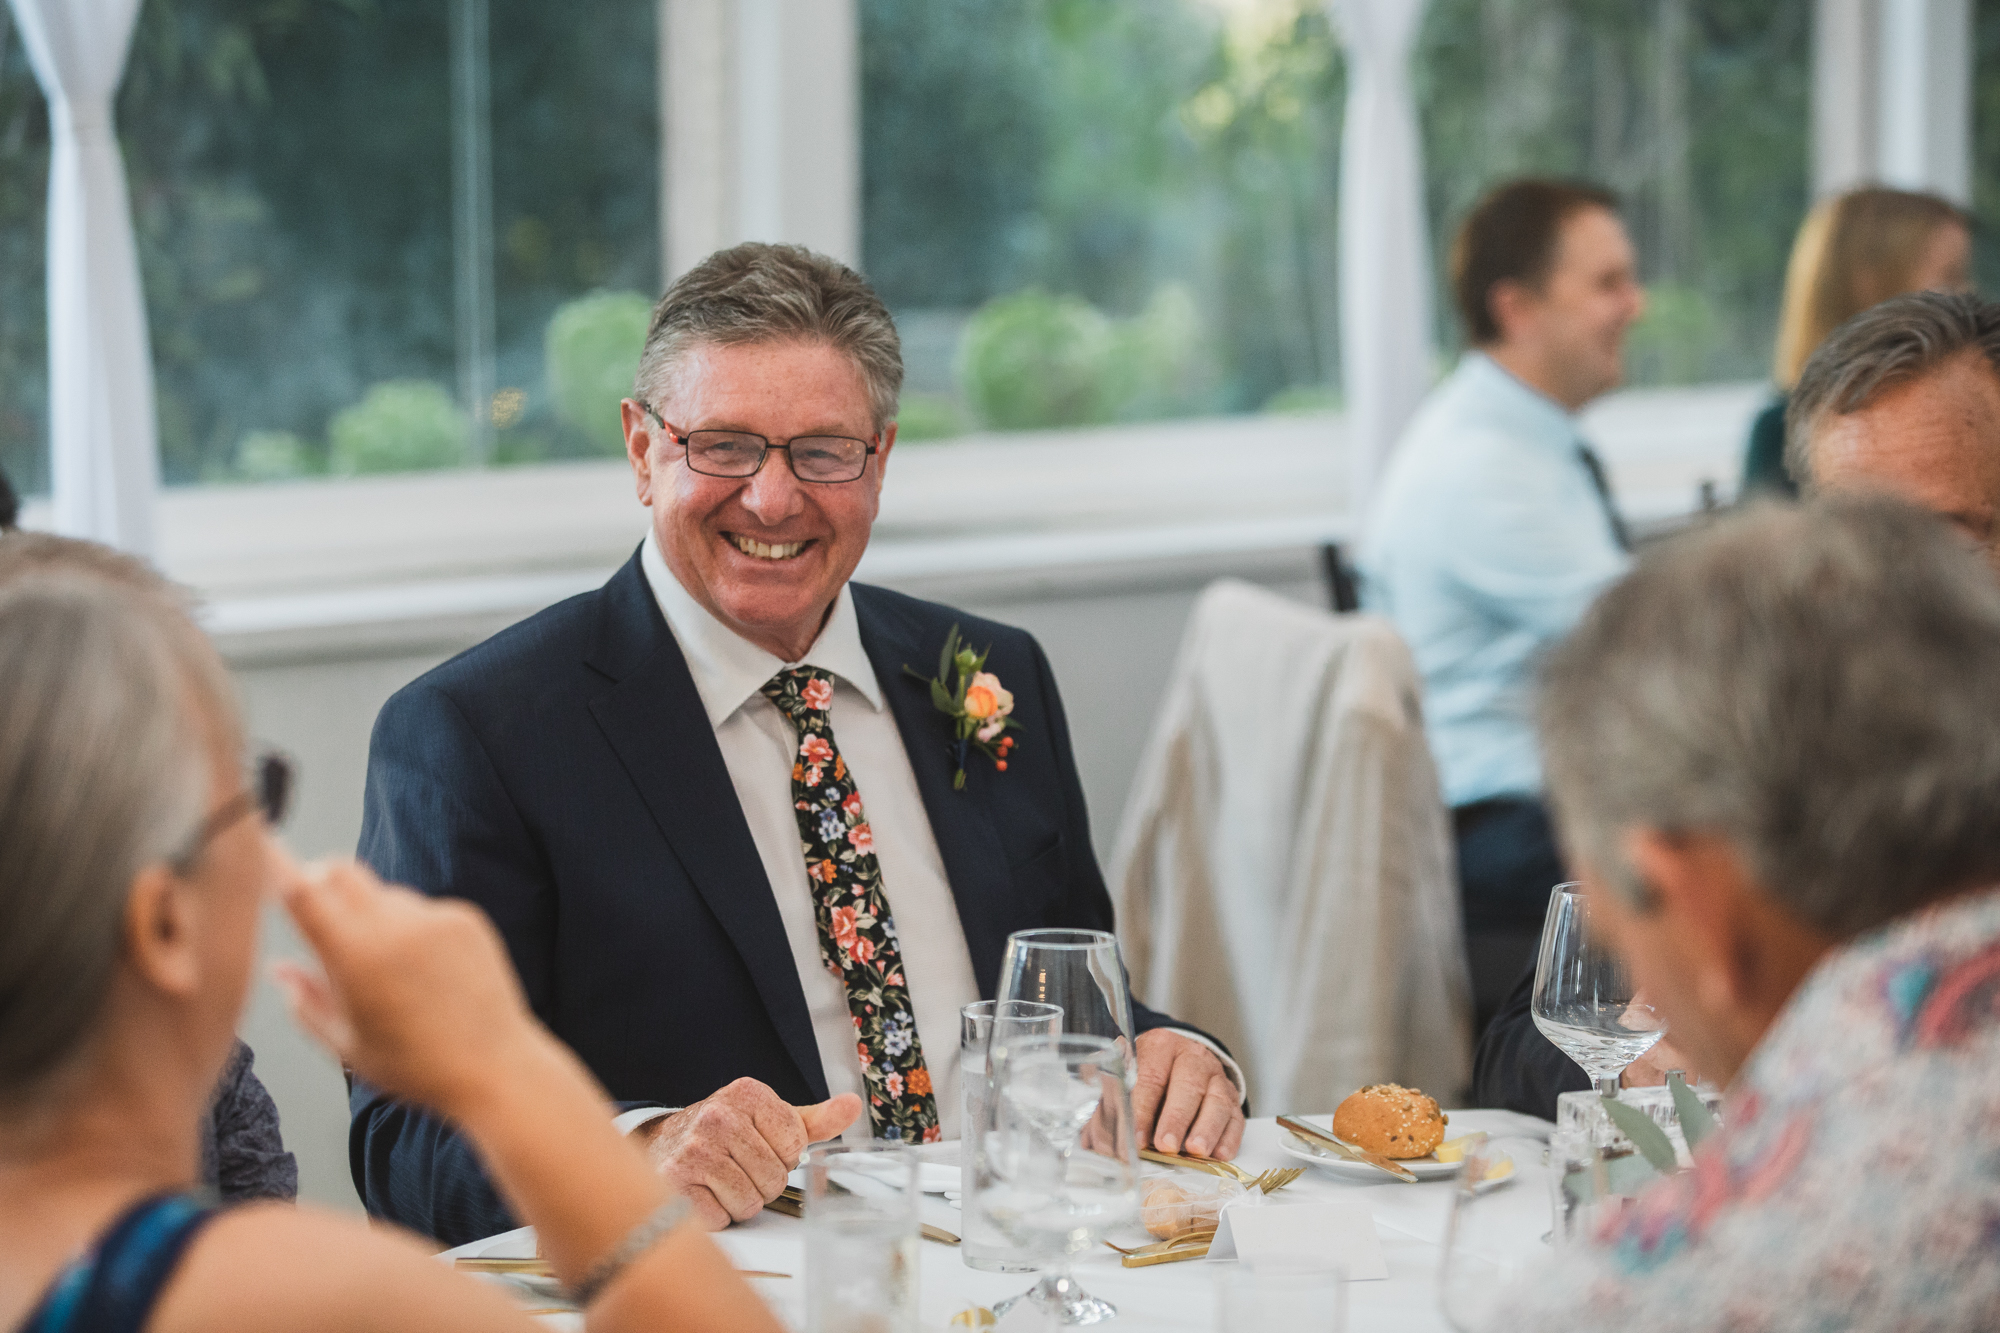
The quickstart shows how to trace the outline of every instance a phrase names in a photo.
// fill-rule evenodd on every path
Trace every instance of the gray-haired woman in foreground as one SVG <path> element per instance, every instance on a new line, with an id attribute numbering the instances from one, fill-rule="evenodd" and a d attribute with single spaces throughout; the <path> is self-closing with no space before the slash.
<path id="1" fill-rule="evenodd" d="M 479 1329 L 535 1327 L 499 1293 L 448 1271 L 409 1238 L 307 1208 L 255 1205 L 211 1213 L 195 1198 L 198 1120 L 232 1043 L 254 964 L 260 904 L 279 897 L 322 963 L 324 976 L 293 968 L 283 978 L 301 1021 L 359 1075 L 455 1120 L 474 1140 L 515 1208 L 534 1223 L 558 1277 L 589 1292 L 592 1328 L 778 1329 L 776 1321 L 699 1228 L 675 1225 L 683 1210 L 640 1153 L 613 1128 L 609 1106 L 579 1062 L 530 1017 L 493 929 L 476 910 L 386 887 L 357 865 L 301 871 L 271 838 L 245 770 L 241 730 L 223 665 L 164 584 L 104 570 L 105 552 L 77 544 L 76 559 L 11 574 L 0 541 L 0 1030 L 0 1330 Z"/>

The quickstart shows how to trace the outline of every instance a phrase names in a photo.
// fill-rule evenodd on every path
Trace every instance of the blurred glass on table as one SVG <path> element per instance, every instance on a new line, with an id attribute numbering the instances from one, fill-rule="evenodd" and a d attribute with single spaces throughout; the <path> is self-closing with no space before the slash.
<path id="1" fill-rule="evenodd" d="M 1061 1032 L 1062 1011 L 1059 1006 L 1019 1000 L 978 1001 L 962 1007 L 960 1078 L 962 1091 L 961 1154 L 962 1243 L 959 1251 L 967 1267 L 998 1272 L 1029 1272 L 1037 1267 L 1035 1255 L 1013 1242 L 988 1219 L 979 1201 L 992 1179 L 983 1154 L 995 1129 L 989 1056 L 992 1046 L 1027 1036 L 1055 1036 Z"/>
<path id="2" fill-rule="evenodd" d="M 1222 1271 L 1217 1278 L 1217 1331 L 1225 1333 L 1345 1333 L 1345 1272 L 1335 1267 L 1306 1268 L 1293 1265 L 1239 1263 Z"/>
<path id="3" fill-rule="evenodd" d="M 1519 1211 L 1507 1207 L 1506 1195 L 1490 1185 L 1482 1189 L 1499 1155 L 1483 1133 L 1472 1136 L 1479 1141 L 1467 1147 L 1464 1167 L 1454 1183 L 1439 1282 L 1440 1305 L 1448 1322 L 1460 1333 L 1470 1333 L 1487 1328 L 1499 1298 L 1537 1256 L 1522 1253 Z"/>
<path id="4" fill-rule="evenodd" d="M 905 1146 L 885 1143 L 814 1146 L 803 1159 L 806 1237 L 806 1333 L 918 1333 L 918 1314 L 920 1213 L 919 1158 Z"/>

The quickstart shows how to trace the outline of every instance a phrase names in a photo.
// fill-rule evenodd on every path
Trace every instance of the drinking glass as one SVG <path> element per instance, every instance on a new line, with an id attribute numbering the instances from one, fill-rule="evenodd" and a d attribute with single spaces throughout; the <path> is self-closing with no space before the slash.
<path id="1" fill-rule="evenodd" d="M 1617 1097 L 1622 1071 L 1660 1040 L 1665 1033 L 1650 1004 L 1636 1000 L 1630 973 L 1619 958 L 1589 929 L 1590 908 L 1581 883 L 1564 883 L 1552 889 L 1545 920 L 1532 996 L 1532 1016 L 1537 1029 L 1589 1074 L 1599 1095 Z"/>
<path id="2" fill-rule="evenodd" d="M 1018 1000 L 978 1001 L 962 1007 L 960 1078 L 962 1091 L 961 1148 L 962 1259 L 967 1266 L 987 1271 L 1026 1272 L 1036 1268 L 1036 1256 L 1010 1241 L 986 1216 L 980 1201 L 993 1180 L 984 1153 L 995 1129 L 988 1062 L 991 1045 L 1030 1035 L 1053 1036 L 1060 1034 L 1062 1011 L 1058 1006 Z"/>
<path id="3" fill-rule="evenodd" d="M 811 1148 L 803 1161 L 806 1239 L 806 1333 L 917 1333 L 920 1215 L 919 1158 L 905 1146 L 879 1142 L 862 1144 L 827 1143 Z"/>
<path id="4" fill-rule="evenodd" d="M 1040 929 L 1012 933 L 1001 965 L 997 999 L 1020 1000 L 1057 1005 L 1063 1011 L 1062 1032 L 1073 1035 L 1093 1035 L 1119 1042 L 1129 1055 L 1135 1034 L 1124 966 L 1116 937 L 1107 931 Z M 1136 1079 L 1136 1066 L 1127 1060 L 1128 1089 Z"/>
<path id="5" fill-rule="evenodd" d="M 1521 1217 L 1505 1190 L 1479 1189 L 1479 1182 L 1485 1181 L 1496 1154 L 1482 1132 L 1468 1148 L 1464 1166 L 1455 1181 L 1447 1227 L 1439 1286 L 1441 1308 L 1448 1322 L 1460 1333 L 1471 1333 L 1488 1328 L 1502 1293 L 1535 1261 L 1536 1253 L 1523 1253 Z"/>
<path id="6" fill-rule="evenodd" d="M 1022 1036 L 993 1044 L 990 1055 L 996 1127 L 985 1159 L 993 1179 L 980 1200 L 987 1217 L 1011 1240 L 1041 1256 L 1041 1279 L 1032 1290 L 993 1307 L 1001 1315 L 1017 1301 L 1028 1300 L 1040 1308 L 1044 1321 L 1067 1327 L 1093 1324 L 1116 1316 L 1114 1306 L 1081 1290 L 1069 1272 L 1074 1257 L 1091 1249 L 1106 1230 L 1134 1219 L 1138 1210 L 1138 1172 L 1130 1093 L 1130 1046 L 1111 1037 L 1066 1034 L 1057 1036 Z"/>
<path id="7" fill-rule="evenodd" d="M 1345 1328 L 1344 1273 L 1336 1267 L 1305 1268 L 1292 1265 L 1240 1263 L 1219 1275 L 1217 1333 L 1343 1333 Z"/>

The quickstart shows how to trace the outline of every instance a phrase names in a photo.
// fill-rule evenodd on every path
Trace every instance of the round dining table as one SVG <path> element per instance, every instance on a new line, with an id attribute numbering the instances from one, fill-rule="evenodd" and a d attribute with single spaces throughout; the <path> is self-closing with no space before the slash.
<path id="1" fill-rule="evenodd" d="M 1454 1182 L 1449 1178 L 1410 1182 L 1317 1166 L 1258 1205 L 1267 1208 L 1339 1198 L 1361 1204 L 1371 1214 L 1388 1278 L 1345 1283 L 1348 1333 L 1425 1333 L 1450 1330 L 1438 1302 L 1438 1282 Z M 1214 1330 L 1218 1277 L 1235 1263 L 1208 1259 L 1127 1269 L 1108 1246 L 1077 1259 L 1073 1272 L 1084 1288 L 1118 1306 L 1118 1318 L 1102 1326 L 1108 1330 Z M 1512 1178 L 1481 1201 L 1482 1210 L 1497 1210 L 1518 1224 L 1504 1229 L 1518 1253 L 1493 1257 L 1527 1263 L 1548 1252 L 1552 1202 L 1544 1156 L 1551 1123 L 1509 1111 L 1451 1111 L 1450 1136 L 1481 1131 L 1516 1164 Z M 753 1286 L 792 1329 L 804 1328 L 804 1222 L 768 1210 L 713 1237 L 740 1269 L 773 1276 L 752 1277 Z M 989 1306 L 1031 1286 L 1034 1275 L 992 1273 L 967 1267 L 954 1246 L 928 1241 L 921 1245 L 920 1328 L 927 1333 L 949 1333 L 954 1316 L 972 1306 Z M 1305 1164 L 1284 1149 L 1292 1137 L 1269 1117 L 1250 1120 L 1236 1164 L 1250 1171 Z M 439 1258 L 527 1258 L 535 1253 L 532 1229 L 523 1228 L 449 1250 Z M 925 1195 L 922 1220 L 956 1233 L 961 1230 L 959 1210 L 940 1196 Z M 551 1328 L 582 1328 L 580 1315 L 551 1313 L 540 1316 Z M 919 1149 L 928 1160 L 957 1162 L 955 1143 Z"/>

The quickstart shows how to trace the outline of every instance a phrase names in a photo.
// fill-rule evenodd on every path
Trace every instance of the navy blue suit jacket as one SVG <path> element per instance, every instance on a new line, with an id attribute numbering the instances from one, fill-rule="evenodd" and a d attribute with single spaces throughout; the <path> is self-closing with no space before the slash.
<path id="1" fill-rule="evenodd" d="M 799 1105 L 829 1096 L 805 999 L 775 900 L 701 700 L 635 556 L 605 586 L 543 611 L 422 676 L 389 699 L 373 728 L 359 856 L 386 879 L 480 904 L 503 934 L 533 1010 L 623 1105 L 688 1105 L 747 1075 Z M 951 885 L 981 995 L 992 998 L 1008 934 L 1035 927 L 1112 928 L 1112 908 L 1091 843 L 1063 709 L 1046 657 L 1028 633 L 875 587 L 852 585 L 861 639 L 899 727 Z M 355 1183 L 369 1211 L 452 1245 L 515 1226 L 469 1145 L 451 1126 L 355 1082 L 349 1150 Z M 904 664 L 930 674 L 954 622 L 1015 694 L 1016 746 L 1004 775 L 975 753 L 962 791 L 953 791 L 949 724 Z M 1141 1031 L 1168 1022 L 1134 1004 Z"/>

